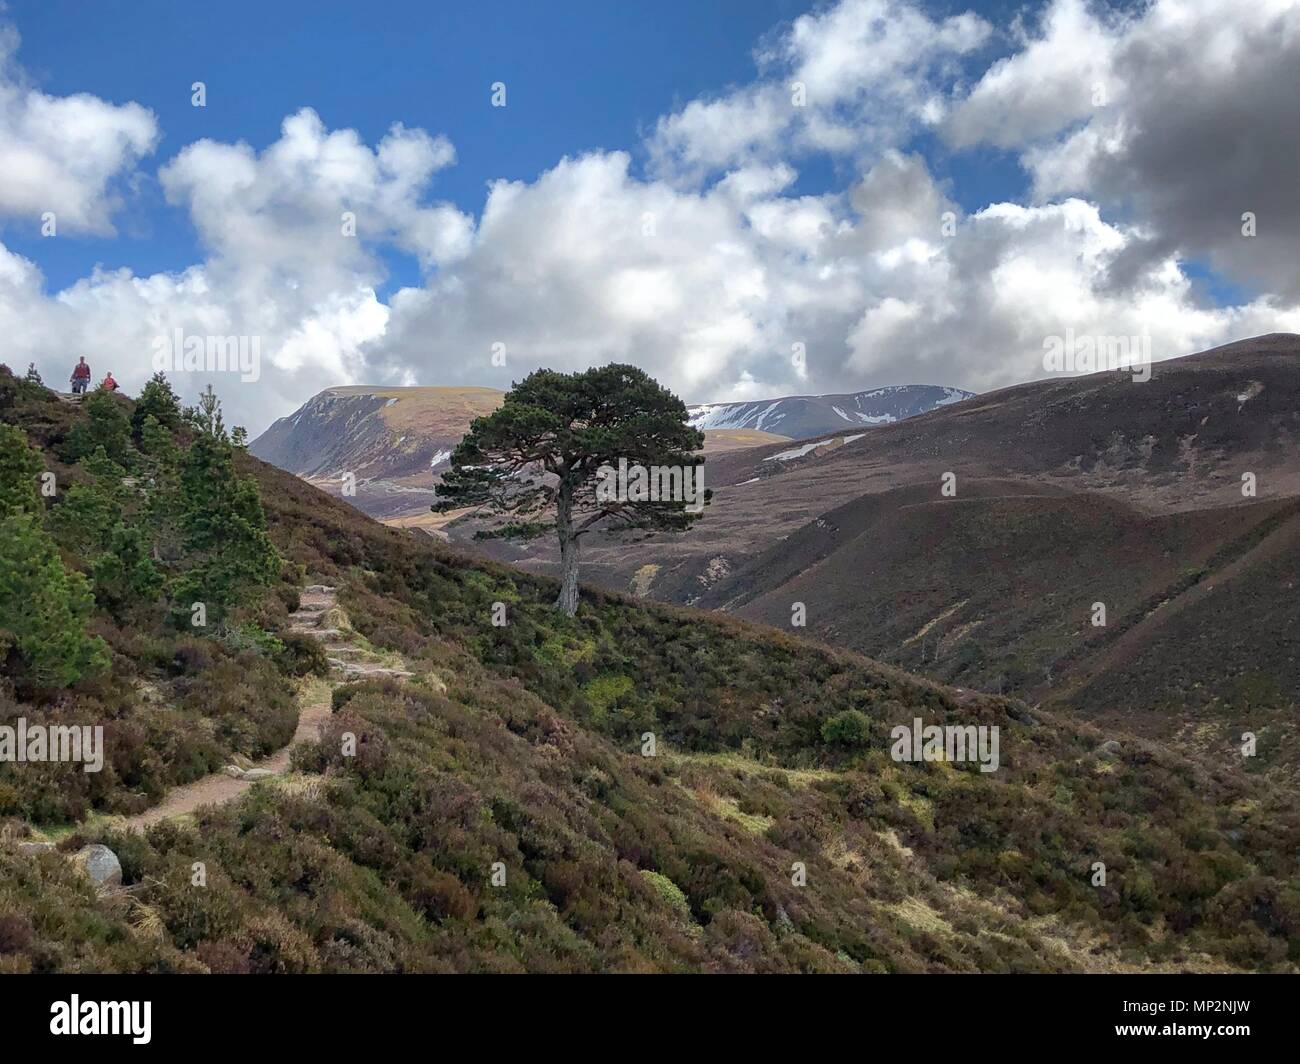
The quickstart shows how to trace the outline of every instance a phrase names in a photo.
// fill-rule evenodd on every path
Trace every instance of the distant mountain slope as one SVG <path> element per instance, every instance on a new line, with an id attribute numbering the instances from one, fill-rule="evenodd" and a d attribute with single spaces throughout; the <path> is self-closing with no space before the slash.
<path id="1" fill-rule="evenodd" d="M 973 393 L 954 388 L 928 385 L 903 385 L 885 387 L 854 393 L 813 396 L 798 396 L 739 403 L 704 404 L 690 407 L 691 424 L 700 429 L 753 429 L 774 433 L 793 439 L 806 439 L 853 427 L 889 424 L 972 397 Z"/>
<path id="2" fill-rule="evenodd" d="M 957 684 L 1075 706 L 1153 733 L 1205 721 L 1225 744 L 1248 726 L 1268 736 L 1267 765 L 1297 761 L 1295 692 L 1300 689 L 1300 658 L 1288 634 L 1300 624 L 1300 500 L 1288 499 L 1165 514 L 1146 514 L 1122 499 L 1017 481 L 967 480 L 957 498 L 943 498 L 927 484 L 864 496 L 824 515 L 774 545 L 703 596 L 697 605 L 720 605 L 748 618 L 786 626 L 794 601 L 806 603 L 808 634 Z"/>
<path id="3" fill-rule="evenodd" d="M 705 432 L 705 442 L 704 451 L 706 455 L 788 441 L 788 437 L 753 429 L 712 429 Z"/>
<path id="4" fill-rule="evenodd" d="M 249 448 L 253 454 L 339 497 L 346 473 L 354 474 L 357 493 L 346 500 L 367 514 L 403 527 L 440 528 L 450 518 L 429 513 L 439 475 L 449 467 L 450 454 L 475 418 L 490 413 L 500 405 L 505 393 L 494 389 L 471 387 L 392 387 L 346 386 L 323 390 L 292 414 L 273 423 Z M 788 441 L 789 436 L 746 428 L 722 428 L 706 432 L 705 452 L 711 454 Z"/>
<path id="5" fill-rule="evenodd" d="M 323 390 L 289 416 L 276 421 L 250 445 L 253 454 L 339 497 L 346 473 L 354 474 L 356 492 L 346 500 L 367 514 L 403 527 L 440 528 L 451 518 L 429 514 L 439 474 L 447 468 L 450 454 L 473 420 L 498 408 L 505 394 L 495 389 L 472 387 L 396 387 L 346 386 Z M 848 395 L 785 398 L 745 404 L 717 404 L 692 408 L 692 423 L 706 431 L 705 453 L 716 454 L 822 434 L 844 425 L 887 424 L 966 397 L 971 393 L 931 386 L 899 386 Z"/>
<path id="6" fill-rule="evenodd" d="M 414 387 L 382 388 L 354 386 L 333 388 L 321 392 L 288 417 L 276 421 L 249 447 L 254 455 L 306 479 L 334 495 L 341 495 L 344 473 L 355 475 L 357 493 L 347 500 L 369 514 L 382 518 L 427 513 L 440 472 L 448 467 L 449 456 L 474 419 L 498 408 L 505 393 L 494 389 L 473 387 Z"/>
<path id="7" fill-rule="evenodd" d="M 1266 720 L 1280 727 L 1296 715 L 1300 660 L 1287 633 L 1300 628 L 1300 554 L 1283 548 L 1300 524 L 1289 515 L 1300 493 L 1300 336 L 1275 334 L 1156 364 L 1146 383 L 1119 372 L 1039 381 L 989 393 L 894 424 L 717 455 L 707 464 L 714 500 L 690 537 L 646 539 L 633 552 L 617 541 L 596 539 L 584 546 L 587 574 L 607 586 L 665 600 L 722 608 L 788 628 L 792 602 L 805 602 L 809 633 L 950 682 L 1039 699 L 1070 698 L 1093 713 L 1137 714 L 1180 727 L 1199 713 L 1219 724 Z M 493 554 L 549 573 L 554 563 L 546 543 L 523 548 L 492 545 Z M 1107 604 L 1107 627 L 1093 629 L 1089 611 L 1097 600 Z M 944 473 L 955 475 L 955 497 L 940 492 Z M 469 523 L 447 529 L 454 538 L 473 532 Z M 1253 481 L 1256 495 L 1243 497 L 1243 477 Z"/>

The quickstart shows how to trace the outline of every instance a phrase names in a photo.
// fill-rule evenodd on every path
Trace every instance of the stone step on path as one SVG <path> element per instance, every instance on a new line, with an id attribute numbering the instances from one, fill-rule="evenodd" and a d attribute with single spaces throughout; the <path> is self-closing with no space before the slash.
<path id="1" fill-rule="evenodd" d="M 303 589 L 300 595 L 299 608 L 290 615 L 291 631 L 307 635 L 320 641 L 332 669 L 345 681 L 387 676 L 402 679 L 410 679 L 414 674 L 407 670 L 387 664 L 370 651 L 349 641 L 356 633 L 336 627 L 320 627 L 328 611 L 337 608 L 336 589 L 325 585 L 312 585 Z"/>
<path id="2" fill-rule="evenodd" d="M 338 659 L 331 659 L 331 664 L 341 672 L 346 680 L 350 681 L 381 677 L 390 677 L 398 679 L 408 679 L 414 676 L 413 672 L 385 665 L 370 665 L 357 663 L 345 662 Z"/>
<path id="3" fill-rule="evenodd" d="M 237 798 L 257 782 L 285 773 L 290 767 L 291 750 L 296 744 L 317 740 L 332 711 L 330 697 L 303 706 L 293 738 L 277 752 L 247 768 L 232 765 L 192 783 L 172 789 L 158 805 L 126 820 L 127 830 L 142 831 L 163 820 L 191 813 L 204 806 L 219 805 Z M 290 615 L 290 631 L 299 632 L 319 641 L 326 652 L 333 675 L 331 690 L 340 683 L 387 676 L 402 680 L 413 678 L 414 672 L 380 662 L 372 651 L 350 641 L 357 637 L 351 630 L 319 626 L 327 611 L 337 607 L 337 588 L 318 584 L 305 587 L 300 594 L 299 608 Z"/>

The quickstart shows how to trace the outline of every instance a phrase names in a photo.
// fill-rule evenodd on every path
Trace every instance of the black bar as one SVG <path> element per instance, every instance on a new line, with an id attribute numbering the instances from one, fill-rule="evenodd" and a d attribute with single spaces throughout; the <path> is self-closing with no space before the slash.
<path id="1" fill-rule="evenodd" d="M 0 985 L 0 1042 L 8 1054 L 23 1048 L 87 1050 L 111 1043 L 130 1052 L 170 1052 L 207 1047 L 218 1053 L 259 1054 L 269 1048 L 394 1051 L 407 1039 L 436 1053 L 468 1040 L 487 1055 L 516 1046 L 533 1052 L 583 1044 L 614 1050 L 640 1045 L 676 1053 L 715 1044 L 734 1049 L 751 1044 L 767 1053 L 784 1046 L 813 1053 L 844 1037 L 867 1052 L 898 1040 L 920 1047 L 1022 1048 L 1044 1053 L 1118 1045 L 1221 1054 L 1290 1044 L 1298 983 L 1283 976 L 1159 975 L 1025 976 L 562 976 L 41 976 L 5 979 Z M 74 993 L 83 1011 L 87 1002 L 149 1002 L 148 1044 L 136 1044 L 131 1035 L 51 1034 L 55 1003 L 71 1003 Z M 1211 1034 L 1178 1032 L 1179 1028 L 1211 1028 Z"/>

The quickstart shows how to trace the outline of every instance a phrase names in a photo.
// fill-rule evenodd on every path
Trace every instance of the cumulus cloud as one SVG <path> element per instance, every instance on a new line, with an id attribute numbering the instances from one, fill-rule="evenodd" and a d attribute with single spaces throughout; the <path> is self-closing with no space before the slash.
<path id="1" fill-rule="evenodd" d="M 1203 260 L 1245 285 L 1295 301 L 1300 297 L 1300 199 L 1295 195 L 1300 149 L 1295 127 L 1295 102 L 1300 96 L 1300 6 L 1292 0 L 1264 0 L 1246 5 L 1232 0 L 1157 0 L 1136 14 L 1118 15 L 1087 7 L 1079 0 L 1054 0 L 1017 53 L 992 67 L 946 120 L 946 135 L 959 146 L 985 142 L 1017 150 L 1033 181 L 1034 196 L 1040 203 L 1076 194 L 1138 221 L 1132 242 L 1114 262 L 1116 288 L 1131 285 L 1144 269 L 1170 256 Z M 1243 214 L 1254 214 L 1256 236 L 1243 236 Z"/>
<path id="2" fill-rule="evenodd" d="M 167 198 L 191 217 L 206 255 L 187 270 L 141 278 L 127 270 L 99 271 L 48 297 L 37 266 L 0 246 L 0 330 L 13 340 L 11 361 L 61 362 L 85 352 L 134 390 L 148 375 L 151 340 L 171 332 L 256 335 L 262 343 L 262 378 L 253 385 L 195 374 L 178 381 L 189 396 L 213 378 L 233 421 L 257 431 L 325 386 L 346 383 L 468 383 L 506 386 L 540 365 L 569 370 L 614 360 L 636 362 L 692 402 L 918 382 L 987 389 L 1042 375 L 1043 340 L 1066 332 L 1149 336 L 1156 358 L 1179 355 L 1242 335 L 1300 327 L 1293 261 L 1264 240 L 1293 224 L 1280 173 L 1295 174 L 1295 136 L 1282 130 L 1296 75 L 1293 5 L 1265 0 L 1252 15 L 1226 18 L 1221 0 L 1169 3 L 1118 16 L 1058 0 L 1031 27 L 1012 30 L 1009 55 L 978 67 L 993 28 L 971 13 L 938 19 L 901 0 L 849 0 L 795 20 L 758 50 L 755 81 L 665 115 L 643 144 L 646 168 L 632 151 L 603 151 L 562 159 L 532 180 L 494 180 L 477 219 L 433 198 L 438 172 L 456 161 L 447 139 L 397 124 L 373 147 L 351 130 L 329 130 L 310 109 L 291 115 L 268 147 L 201 141 L 183 148 L 158 174 Z M 994 202 L 966 215 L 916 136 L 940 130 L 955 153 L 987 143 L 1016 153 L 1033 180 L 1028 202 Z M 1183 262 L 1202 253 L 1234 277 L 1258 277 L 1260 294 L 1241 306 L 1211 306 L 1195 288 Z M 798 168 L 811 153 L 831 153 L 846 176 L 840 188 L 813 196 L 798 191 Z M 381 300 L 384 248 L 405 251 L 421 265 L 421 281 Z M 1259 210 L 1255 242 L 1223 234 L 1223 216 Z M 791 107 L 793 82 L 807 90 L 806 107 Z M 1193 150 L 1198 127 L 1220 150 Z M 355 216 L 356 235 L 343 232 L 344 212 Z"/>
<path id="3" fill-rule="evenodd" d="M 187 211 L 209 256 L 185 271 L 140 277 L 128 270 L 96 271 L 50 298 L 43 295 L 38 267 L 0 246 L 0 326 L 13 340 L 8 357 L 18 365 L 34 360 L 49 380 L 59 382 L 76 354 L 86 354 L 97 372 L 111 370 L 129 392 L 138 389 L 153 371 L 159 343 L 174 337 L 245 337 L 260 355 L 255 381 L 215 367 L 171 373 L 182 392 L 191 399 L 210 382 L 224 395 L 231 421 L 245 421 L 255 430 L 322 387 L 367 379 L 373 369 L 360 354 L 363 345 L 384 335 L 391 311 L 375 294 L 385 275 L 376 250 L 386 244 L 405 249 L 430 270 L 464 255 L 473 221 L 449 205 L 422 203 L 431 177 L 455 158 L 449 141 L 397 125 L 372 149 L 351 130 L 327 131 L 315 113 L 306 109 L 284 120 L 280 138 L 260 153 L 247 145 L 202 140 L 188 146 L 160 170 L 160 181 L 169 200 Z"/>
<path id="4" fill-rule="evenodd" d="M 0 24 L 0 201 L 0 218 L 19 218 L 37 227 L 46 213 L 53 212 L 58 231 L 112 235 L 112 216 L 122 203 L 114 191 L 114 180 L 132 172 L 138 160 L 152 151 L 159 136 L 153 113 L 137 104 L 115 105 L 88 94 L 53 98 L 28 86 L 15 59 L 20 37 L 12 27 Z"/>
<path id="5" fill-rule="evenodd" d="M 787 31 L 755 54 L 763 76 L 755 82 L 715 98 L 690 101 L 682 110 L 659 119 L 649 147 L 660 173 L 695 176 L 793 152 L 856 153 L 892 144 L 914 123 L 937 123 L 943 111 L 943 95 L 961 73 L 957 59 L 980 48 L 990 38 L 991 26 L 972 12 L 935 21 L 907 0 L 844 0 L 836 6 L 796 18 Z"/>
<path id="6" fill-rule="evenodd" d="M 186 147 L 159 172 L 168 200 L 187 208 L 204 242 L 230 264 L 271 272 L 311 259 L 322 269 L 352 271 L 362 268 L 369 244 L 389 243 L 415 254 L 426 268 L 453 259 L 465 249 L 472 222 L 449 205 L 422 206 L 420 200 L 433 174 L 454 162 L 455 151 L 449 140 L 396 124 L 372 151 L 352 130 L 327 131 L 315 111 L 304 109 L 284 120 L 280 138 L 259 155 L 248 144 L 224 144 L 205 139 Z M 356 240 L 345 232 L 345 213 L 354 217 Z"/>
<path id="7" fill-rule="evenodd" d="M 716 399 L 817 389 L 825 392 L 920 380 L 985 390 L 1043 375 L 1043 339 L 1073 329 L 1076 333 L 1149 336 L 1155 358 L 1176 356 L 1222 341 L 1247 322 L 1275 329 L 1273 309 L 1262 303 L 1235 309 L 1204 308 L 1173 257 L 1150 263 L 1131 290 L 1116 293 L 1105 284 L 1112 260 L 1134 240 L 1131 231 L 1103 219 L 1096 206 L 1076 198 L 1045 205 L 996 204 L 959 221 L 952 236 L 942 235 L 943 214 L 957 215 L 920 156 L 889 152 L 845 194 L 798 198 L 782 193 L 781 174 L 743 171 L 705 191 L 687 191 L 630 177 L 627 156 L 617 153 L 565 161 L 532 184 L 502 184 L 492 190 L 471 252 L 427 287 L 394 300 L 390 328 L 372 346 L 411 368 L 435 366 L 435 378 L 504 385 L 535 365 L 575 368 L 609 360 L 636 361 L 687 397 Z M 791 354 L 793 343 L 805 345 L 810 377 L 802 376 Z M 505 343 L 506 367 L 489 364 L 496 342 Z"/>

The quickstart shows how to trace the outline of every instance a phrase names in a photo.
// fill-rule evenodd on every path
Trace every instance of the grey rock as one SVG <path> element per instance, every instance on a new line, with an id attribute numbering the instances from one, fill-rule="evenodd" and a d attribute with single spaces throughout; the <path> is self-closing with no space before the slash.
<path id="1" fill-rule="evenodd" d="M 99 889 L 105 889 L 120 886 L 122 881 L 122 868 L 117 855 L 107 846 L 100 844 L 91 844 L 78 851 L 72 858 L 73 862 L 86 873 Z"/>

